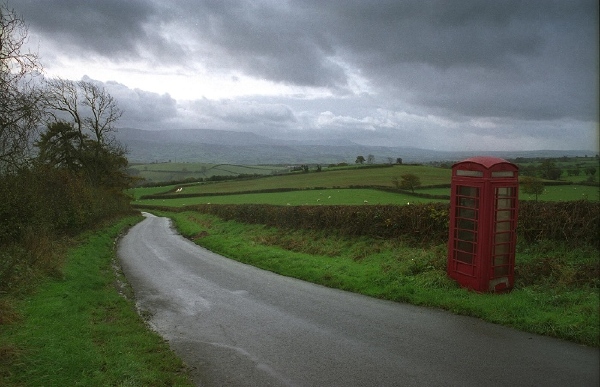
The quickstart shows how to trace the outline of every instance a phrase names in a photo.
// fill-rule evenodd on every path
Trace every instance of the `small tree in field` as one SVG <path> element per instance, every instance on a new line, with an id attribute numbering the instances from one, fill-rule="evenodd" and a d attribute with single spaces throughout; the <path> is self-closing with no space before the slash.
<path id="1" fill-rule="evenodd" d="M 544 193 L 545 188 L 541 179 L 535 177 L 527 176 L 521 180 L 522 191 L 527 194 L 535 195 L 535 200 L 538 201 L 538 196 Z"/>
<path id="2" fill-rule="evenodd" d="M 401 175 L 401 180 L 399 184 L 400 189 L 411 190 L 414 194 L 414 189 L 420 187 L 421 183 L 420 179 L 417 175 L 410 173 L 406 174 Z"/>
<path id="3" fill-rule="evenodd" d="M 366 161 L 365 160 L 364 156 L 360 155 L 358 156 L 357 157 L 355 163 L 358 164 L 362 164 Z"/>

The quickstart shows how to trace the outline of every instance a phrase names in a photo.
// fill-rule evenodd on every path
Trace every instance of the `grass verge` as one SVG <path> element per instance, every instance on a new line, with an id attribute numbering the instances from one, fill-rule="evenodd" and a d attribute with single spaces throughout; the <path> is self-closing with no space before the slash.
<path id="1" fill-rule="evenodd" d="M 534 333 L 556 337 L 591 346 L 600 346 L 600 310 L 598 288 L 599 284 L 597 272 L 598 264 L 598 251 L 592 247 L 570 248 L 557 243 L 543 243 L 536 246 L 520 244 L 517 253 L 517 269 L 528 272 L 528 276 L 520 276 L 514 290 L 507 294 L 478 294 L 461 288 L 446 276 L 446 245 L 417 248 L 409 247 L 396 240 L 341 237 L 325 231 L 279 230 L 258 225 L 241 224 L 194 212 L 176 213 L 156 213 L 173 218 L 182 235 L 211 250 L 236 260 L 287 276 L 384 299 L 446 309 L 455 313 L 477 317 L 495 323 Z M 588 275 L 577 275 L 584 270 Z"/>
<path id="2" fill-rule="evenodd" d="M 0 385 L 15 386 L 103 385 L 120 386 L 192 386 L 183 364 L 170 350 L 167 343 L 157 334 L 149 330 L 137 313 L 133 301 L 123 296 L 119 289 L 123 287 L 122 278 L 115 267 L 114 241 L 125 229 L 139 221 L 140 217 L 127 217 L 102 229 L 87 233 L 78 238 L 76 245 L 68 251 L 65 264 L 60 274 L 43 282 L 33 295 L 23 296 L 19 299 L 2 298 L 3 310 L 12 309 L 11 318 L 6 320 L 0 332 Z"/>

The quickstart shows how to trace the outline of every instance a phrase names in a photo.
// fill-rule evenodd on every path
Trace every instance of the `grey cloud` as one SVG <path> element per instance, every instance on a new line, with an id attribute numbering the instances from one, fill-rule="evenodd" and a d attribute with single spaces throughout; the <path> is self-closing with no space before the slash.
<path id="1" fill-rule="evenodd" d="M 116 82 L 108 82 L 103 84 L 106 89 L 116 100 L 120 109 L 124 111 L 119 124 L 119 126 L 147 129 L 165 128 L 160 125 L 165 125 L 176 117 L 178 113 L 177 108 L 177 102 L 168 94 L 159 94 L 145 91 L 138 89 L 131 89 L 124 85 Z"/>
<path id="2" fill-rule="evenodd" d="M 213 122 L 219 122 L 219 124 L 227 128 L 237 128 L 249 125 L 254 128 L 274 126 L 281 128 L 290 125 L 294 124 L 297 120 L 292 110 L 286 105 L 279 103 L 269 103 L 245 100 L 228 100 L 212 101 L 207 99 L 203 99 L 181 104 L 180 108 L 188 110 L 191 115 Z"/>
<path id="3" fill-rule="evenodd" d="M 85 55 L 102 56 L 116 61 L 141 58 L 148 51 L 164 60 L 175 57 L 181 58 L 185 51 L 179 44 L 161 34 L 161 27 L 170 20 L 168 13 L 161 13 L 159 8 L 149 1 L 141 0 L 104 0 L 100 1 L 90 0 L 50 0 L 44 1 L 26 0 L 14 5 L 23 16 L 34 32 L 45 34 L 48 39 L 53 40 L 64 49 L 71 50 L 67 54 L 80 56 Z"/>
<path id="4" fill-rule="evenodd" d="M 138 95 L 151 106 L 164 103 L 168 112 L 160 115 L 177 124 L 263 127 L 299 130 L 303 127 L 358 132 L 372 128 L 378 133 L 392 133 L 411 129 L 432 134 L 422 137 L 435 141 L 434 132 L 456 134 L 442 125 L 399 121 L 391 128 L 372 110 L 379 109 L 422 117 L 433 116 L 455 123 L 464 123 L 474 119 L 504 120 L 520 130 L 542 139 L 547 135 L 568 138 L 563 132 L 598 121 L 598 0 L 494 1 L 466 0 L 331 0 L 247 1 L 225 0 L 105 0 L 23 0 L 15 5 L 33 29 L 76 52 L 71 55 L 99 55 L 116 61 L 140 58 L 191 67 L 195 61 L 214 71 L 231 71 L 289 85 L 327 88 L 337 97 L 315 101 L 200 101 L 186 109 L 171 99 Z M 370 96 L 352 95 L 350 67 L 370 84 Z M 476 127 L 465 126 L 469 134 L 491 136 L 491 131 L 509 127 L 507 123 L 486 131 Z M 332 114 L 329 124 L 319 128 L 314 118 L 327 111 Z M 132 117 L 154 117 L 145 113 L 146 108 L 131 104 Z M 555 129 L 547 122 L 559 121 Z M 126 100 L 136 100 L 130 94 Z"/>
<path id="5" fill-rule="evenodd" d="M 318 10 L 309 11 L 301 9 L 304 5 L 285 2 L 209 1 L 188 2 L 181 10 L 180 16 L 196 26 L 194 38 L 209 43 L 221 55 L 214 61 L 215 66 L 227 65 L 231 67 L 244 69 L 248 74 L 284 83 L 309 86 L 324 86 L 334 88 L 346 87 L 347 80 L 343 69 L 328 59 L 335 51 L 328 38 L 328 33 L 319 22 Z"/>

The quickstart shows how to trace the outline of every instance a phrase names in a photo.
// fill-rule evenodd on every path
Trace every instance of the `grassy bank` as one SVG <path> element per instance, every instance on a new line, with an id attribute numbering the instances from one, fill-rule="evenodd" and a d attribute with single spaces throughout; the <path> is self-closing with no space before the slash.
<path id="1" fill-rule="evenodd" d="M 173 218 L 182 234 L 212 250 L 239 261 L 284 275 L 375 297 L 446 309 L 456 313 L 478 317 L 491 322 L 513 327 L 525 331 L 552 336 L 592 346 L 600 346 L 600 322 L 598 290 L 598 250 L 584 246 L 575 249 L 559 243 L 546 242 L 533 245 L 519 244 L 517 255 L 518 280 L 515 289 L 509 295 L 477 294 L 460 288 L 445 275 L 446 247 L 442 245 L 419 248 L 411 248 L 395 240 L 340 237 L 325 231 L 282 231 L 258 225 L 246 225 L 234 222 L 224 222 L 217 218 L 193 212 L 162 213 Z"/>
<path id="2" fill-rule="evenodd" d="M 131 293 L 115 267 L 114 239 L 129 226 L 139 221 L 140 217 L 128 217 L 100 230 L 83 234 L 67 252 L 65 264 L 55 277 L 42 282 L 33 295 L 23 296 L 17 299 L 5 296 L 0 300 L 5 317 L 10 313 L 11 317 L 2 321 L 0 336 L 0 385 L 29 386 L 91 385 L 148 386 L 176 385 L 191 386 L 182 363 L 169 349 L 168 345 L 156 334 L 148 330 L 144 322 L 136 312 L 133 300 L 123 296 Z"/>

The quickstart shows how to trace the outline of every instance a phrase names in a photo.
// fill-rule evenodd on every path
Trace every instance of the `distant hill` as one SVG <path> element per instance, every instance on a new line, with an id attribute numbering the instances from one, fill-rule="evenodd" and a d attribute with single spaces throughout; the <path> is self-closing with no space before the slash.
<path id="1" fill-rule="evenodd" d="M 404 163 L 417 163 L 435 161 L 454 161 L 481 154 L 506 158 L 527 157 L 551 157 L 592 155 L 584 151 L 558 151 L 554 150 L 493 152 L 447 152 L 404 147 L 363 146 L 346 140 L 338 141 L 336 145 L 325 143 L 278 140 L 250 132 L 242 132 L 206 129 L 166 130 L 151 131 L 121 127 L 117 133 L 116 138 L 127 147 L 129 161 L 135 163 L 162 162 L 166 161 L 181 162 L 221 163 L 254 165 L 261 164 L 314 164 L 353 163 L 359 155 L 365 156 L 374 155 L 376 163 L 384 163 L 401 157 Z"/>

